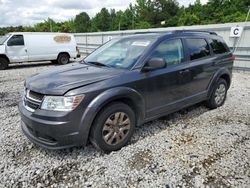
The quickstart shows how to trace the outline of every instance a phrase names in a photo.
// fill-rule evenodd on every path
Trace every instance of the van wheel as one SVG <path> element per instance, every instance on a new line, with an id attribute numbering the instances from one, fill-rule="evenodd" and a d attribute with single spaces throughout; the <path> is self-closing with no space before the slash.
<path id="1" fill-rule="evenodd" d="M 0 57 L 0 70 L 3 70 L 7 68 L 9 63 L 7 59 L 5 58 Z"/>
<path id="2" fill-rule="evenodd" d="M 58 63 L 64 65 L 68 63 L 69 63 L 69 55 L 65 53 L 61 54 L 59 54 L 58 59 L 57 58 Z"/>
<path id="3" fill-rule="evenodd" d="M 227 83 L 224 79 L 220 78 L 218 82 L 215 85 L 212 92 L 211 96 L 206 102 L 206 106 L 211 109 L 214 109 L 223 105 L 226 99 L 226 98 L 228 87 Z"/>
<path id="4" fill-rule="evenodd" d="M 90 141 L 96 148 L 105 152 L 109 152 L 118 150 L 127 144 L 131 138 L 133 134 L 135 126 L 135 114 L 133 110 L 127 105 L 123 103 L 112 103 L 103 109 L 97 116 L 93 124 L 90 135 Z"/>

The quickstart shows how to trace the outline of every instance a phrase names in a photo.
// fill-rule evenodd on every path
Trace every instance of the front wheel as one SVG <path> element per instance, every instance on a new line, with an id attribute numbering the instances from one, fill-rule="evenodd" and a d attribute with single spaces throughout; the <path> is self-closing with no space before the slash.
<path id="1" fill-rule="evenodd" d="M 213 89 L 212 93 L 210 97 L 206 102 L 206 106 L 211 109 L 214 109 L 223 105 L 226 99 L 227 92 L 228 88 L 228 84 L 227 83 L 224 79 L 220 78 L 218 82 L 215 85 Z"/>
<path id="2" fill-rule="evenodd" d="M 8 66 L 9 63 L 7 59 L 0 57 L 0 70 L 3 70 L 9 67 Z"/>
<path id="3" fill-rule="evenodd" d="M 131 138 L 133 134 L 135 126 L 136 121 L 135 120 L 135 115 L 133 110 L 127 105 L 123 103 L 112 103 L 103 109 L 97 116 L 93 124 L 91 131 L 90 140 L 95 147 L 106 152 L 109 152 L 118 150 L 127 144 Z"/>

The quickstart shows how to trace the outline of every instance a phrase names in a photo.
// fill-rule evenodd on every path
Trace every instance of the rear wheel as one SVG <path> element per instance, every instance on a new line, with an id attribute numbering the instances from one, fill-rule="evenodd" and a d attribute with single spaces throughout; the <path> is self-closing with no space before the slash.
<path id="1" fill-rule="evenodd" d="M 214 87 L 211 95 L 209 99 L 209 100 L 206 101 L 206 106 L 210 108 L 210 109 L 214 109 L 223 105 L 226 99 L 227 92 L 228 88 L 228 84 L 227 83 L 224 79 L 220 78 L 218 82 L 216 83 Z"/>
<path id="2" fill-rule="evenodd" d="M 3 70 L 7 68 L 9 63 L 7 59 L 2 57 L 0 57 L 0 70 Z"/>
<path id="3" fill-rule="evenodd" d="M 127 144 L 131 138 L 133 134 L 135 126 L 135 115 L 133 110 L 127 105 L 123 103 L 112 103 L 103 109 L 97 116 L 93 124 L 93 126 L 91 130 L 90 140 L 95 147 L 106 152 L 109 152 L 118 150 Z"/>
<path id="4" fill-rule="evenodd" d="M 69 59 L 70 59 L 69 55 L 65 53 L 61 53 L 63 54 L 59 54 L 57 61 L 58 63 L 64 65 L 68 63 L 69 63 Z"/>

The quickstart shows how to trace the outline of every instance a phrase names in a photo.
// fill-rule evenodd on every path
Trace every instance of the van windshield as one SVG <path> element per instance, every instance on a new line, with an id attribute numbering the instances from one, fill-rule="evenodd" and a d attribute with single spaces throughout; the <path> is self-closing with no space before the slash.
<path id="1" fill-rule="evenodd" d="M 1 45 L 9 38 L 10 34 L 6 34 L 8 35 L 0 36 L 0 45 Z"/>
<path id="2" fill-rule="evenodd" d="M 143 53 L 155 40 L 155 38 L 148 39 L 148 38 L 122 38 L 118 39 L 114 39 L 108 42 L 99 48 L 83 60 L 89 64 L 93 64 L 98 66 L 102 66 L 118 68 L 127 69 L 132 68 L 133 66 L 137 61 Z"/>

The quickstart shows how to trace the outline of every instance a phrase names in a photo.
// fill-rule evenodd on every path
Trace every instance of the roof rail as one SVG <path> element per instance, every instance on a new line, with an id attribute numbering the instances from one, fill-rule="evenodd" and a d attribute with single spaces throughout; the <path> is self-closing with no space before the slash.
<path id="1" fill-rule="evenodd" d="M 217 33 L 215 32 L 210 31 L 198 30 L 187 30 L 183 29 L 185 30 L 176 30 L 172 32 L 174 33 L 178 33 L 191 32 L 203 33 L 207 33 L 213 35 L 217 35 Z"/>
<path id="2" fill-rule="evenodd" d="M 132 34 L 155 34 L 160 32 L 155 31 L 157 32 L 153 31 L 145 31 L 139 32 L 139 31 Z"/>

